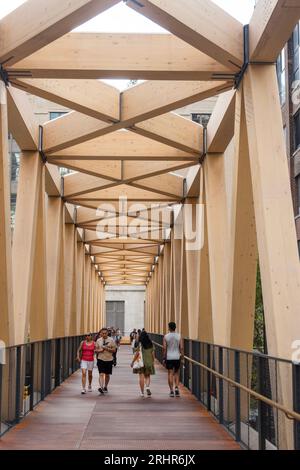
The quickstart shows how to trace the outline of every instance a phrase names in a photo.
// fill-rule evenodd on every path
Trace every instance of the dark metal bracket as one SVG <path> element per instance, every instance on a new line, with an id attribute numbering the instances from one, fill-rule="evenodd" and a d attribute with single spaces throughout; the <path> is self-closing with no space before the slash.
<path id="1" fill-rule="evenodd" d="M 4 83 L 6 87 L 8 87 L 10 82 L 9 81 L 9 76 L 5 68 L 4 69 L 2 64 L 0 64 L 0 78 Z"/>
<path id="2" fill-rule="evenodd" d="M 39 135 L 38 150 L 40 155 L 43 162 L 44 163 L 48 162 L 47 161 L 47 158 L 43 150 L 43 126 L 40 125 L 39 128 Z"/>
<path id="3" fill-rule="evenodd" d="M 202 165 L 204 161 L 207 154 L 207 146 L 208 148 L 207 141 L 207 126 L 203 127 L 203 153 L 199 159 L 199 163 Z"/>
<path id="4" fill-rule="evenodd" d="M 234 88 L 238 90 L 243 79 L 245 73 L 250 63 L 250 59 L 249 38 L 249 24 L 248 24 L 243 27 L 244 46 L 244 61 L 243 65 L 241 69 L 235 76 L 235 84 Z"/>

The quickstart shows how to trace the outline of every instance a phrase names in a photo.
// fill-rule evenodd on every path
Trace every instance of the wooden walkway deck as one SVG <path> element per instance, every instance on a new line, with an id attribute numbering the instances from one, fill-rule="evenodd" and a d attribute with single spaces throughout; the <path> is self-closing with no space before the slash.
<path id="1" fill-rule="evenodd" d="M 80 371 L 75 374 L 50 395 L 18 425 L 0 440 L 0 450 L 47 449 L 132 450 L 195 450 L 199 449 L 228 450 L 241 449 L 187 390 L 181 388 L 182 398 L 169 398 L 168 392 L 166 372 L 159 364 L 151 388 L 154 395 L 150 398 L 140 398 L 137 379 L 129 367 L 131 356 L 129 347 L 123 346 L 119 352 L 119 365 L 115 368 L 108 396 L 98 396 L 98 372 L 94 370 L 94 391 L 80 396 Z"/>

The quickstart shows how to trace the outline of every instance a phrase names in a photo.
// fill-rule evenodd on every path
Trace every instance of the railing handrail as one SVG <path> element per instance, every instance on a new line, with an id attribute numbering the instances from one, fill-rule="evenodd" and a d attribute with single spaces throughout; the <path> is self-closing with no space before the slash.
<path id="1" fill-rule="evenodd" d="M 218 372 L 202 363 L 199 362 L 187 356 L 183 356 L 186 360 L 192 363 L 197 365 L 221 379 L 224 380 L 234 387 L 238 387 L 240 389 L 251 395 L 257 399 L 264 402 L 269 405 L 281 411 L 285 414 L 288 419 L 294 419 L 300 422 L 300 414 L 296 412 L 285 407 L 285 406 L 278 403 L 241 384 Z M 153 340 L 153 344 L 163 349 L 163 346 Z"/>
<path id="2" fill-rule="evenodd" d="M 189 341 L 196 342 L 214 347 L 221 348 L 225 350 L 234 351 L 232 352 L 237 352 L 258 357 L 262 357 L 268 359 L 284 362 L 284 363 L 295 364 L 292 360 L 269 355 L 258 351 L 252 351 L 241 349 L 231 347 L 200 340 L 187 338 L 188 337 L 184 337 L 183 339 Z M 164 336 L 163 334 L 159 333 L 150 333 L 155 335 Z"/>
<path id="3" fill-rule="evenodd" d="M 63 336 L 47 338 L 34 341 L 29 341 L 25 343 L 21 343 L 17 344 L 9 345 L 5 347 L 6 350 L 30 345 L 35 344 L 46 342 L 48 341 L 61 340 L 68 338 L 75 338 L 84 337 L 88 334 L 79 334 L 77 335 Z M 93 333 L 93 335 L 96 335 L 98 333 Z"/>

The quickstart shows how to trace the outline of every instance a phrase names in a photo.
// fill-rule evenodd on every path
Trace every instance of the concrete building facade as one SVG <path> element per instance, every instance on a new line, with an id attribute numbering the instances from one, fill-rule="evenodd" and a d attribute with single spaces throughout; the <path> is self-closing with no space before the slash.
<path id="1" fill-rule="evenodd" d="M 123 302 L 125 307 L 117 308 L 119 315 L 119 319 L 124 313 L 124 324 L 123 333 L 126 337 L 134 328 L 138 329 L 142 329 L 144 326 L 145 302 L 145 288 L 142 286 L 107 286 L 105 291 L 106 293 L 106 305 L 108 307 L 108 303 L 116 303 Z M 122 326 L 118 324 L 114 325 L 109 325 L 109 308 L 106 308 L 106 320 L 107 326 L 113 326 L 122 330 Z"/>

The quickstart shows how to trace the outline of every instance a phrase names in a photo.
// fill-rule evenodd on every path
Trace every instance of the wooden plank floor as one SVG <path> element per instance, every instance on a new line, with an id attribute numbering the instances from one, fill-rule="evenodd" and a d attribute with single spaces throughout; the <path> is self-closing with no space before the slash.
<path id="1" fill-rule="evenodd" d="M 119 363 L 114 371 L 108 395 L 98 397 L 98 372 L 94 370 L 93 392 L 82 396 L 80 392 L 80 372 L 75 374 L 56 390 L 18 425 L 4 436 L 0 441 L 0 450 L 9 449 L 63 449 L 148 450 L 194 450 L 201 449 L 232 450 L 240 448 L 186 389 L 181 389 L 182 398 L 169 398 L 166 371 L 158 364 L 151 388 L 153 393 L 152 398 L 140 398 L 137 379 L 129 367 L 131 355 L 129 346 L 123 346 L 119 352 Z"/>

